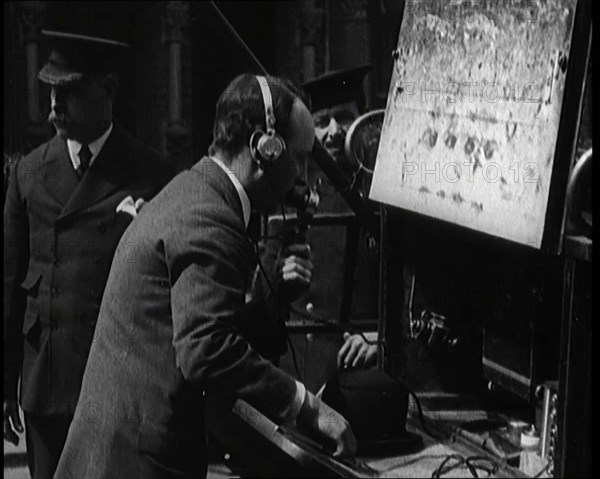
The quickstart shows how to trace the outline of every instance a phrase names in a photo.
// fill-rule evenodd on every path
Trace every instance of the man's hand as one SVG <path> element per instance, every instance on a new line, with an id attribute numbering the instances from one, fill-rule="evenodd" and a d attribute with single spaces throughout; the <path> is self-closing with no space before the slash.
<path id="1" fill-rule="evenodd" d="M 19 442 L 19 438 L 17 433 L 23 433 L 23 427 L 19 415 L 19 407 L 16 400 L 4 400 L 4 439 L 17 446 Z"/>
<path id="2" fill-rule="evenodd" d="M 299 298 L 306 290 L 310 285 L 312 275 L 313 265 L 310 259 L 310 246 L 307 244 L 292 244 L 284 249 L 281 254 L 277 266 L 278 275 L 281 282 L 280 290 L 286 300 L 292 302 Z"/>
<path id="3" fill-rule="evenodd" d="M 337 457 L 351 456 L 356 454 L 357 444 L 354 434 L 349 424 L 345 418 L 336 411 L 323 402 L 307 390 L 304 402 L 296 420 L 299 428 L 308 432 L 313 433 L 335 444 L 335 450 L 332 456 Z"/>
<path id="4" fill-rule="evenodd" d="M 339 350 L 337 360 L 338 368 L 359 367 L 368 367 L 374 365 L 377 359 L 377 346 L 374 344 L 368 344 L 359 334 L 351 335 L 347 331 L 343 336 L 345 343 Z"/>

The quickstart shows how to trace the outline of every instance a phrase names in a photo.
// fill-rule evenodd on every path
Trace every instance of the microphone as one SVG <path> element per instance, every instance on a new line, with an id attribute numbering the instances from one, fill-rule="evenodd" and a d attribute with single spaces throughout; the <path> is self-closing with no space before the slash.
<path id="1" fill-rule="evenodd" d="M 297 215 L 297 223 L 295 228 L 290 232 L 286 233 L 285 244 L 302 243 L 306 243 L 306 234 L 320 200 L 316 190 L 311 189 L 303 180 L 298 179 L 292 189 L 288 191 L 284 197 L 284 203 L 296 209 Z"/>
<path id="2" fill-rule="evenodd" d="M 378 242 L 379 236 L 379 228 L 377 220 L 372 209 L 367 202 L 362 193 L 355 189 L 339 167 L 335 160 L 322 145 L 319 140 L 315 138 L 312 152 L 312 156 L 317 164 L 329 179 L 335 188 L 343 197 L 355 214 L 362 227 L 365 228 Z"/>

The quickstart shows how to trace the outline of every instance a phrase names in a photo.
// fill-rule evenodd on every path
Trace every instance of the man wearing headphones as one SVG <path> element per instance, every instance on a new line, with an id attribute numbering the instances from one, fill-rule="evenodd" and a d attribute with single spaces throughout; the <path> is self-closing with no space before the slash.
<path id="1" fill-rule="evenodd" d="M 298 427 L 331 444 L 335 456 L 355 453 L 356 441 L 347 421 L 305 389 L 302 385 L 255 352 L 240 332 L 244 314 L 244 293 L 256 256 L 246 230 L 251 208 L 263 213 L 274 211 L 299 174 L 298 162 L 310 153 L 314 140 L 313 122 L 307 107 L 276 77 L 256 77 L 248 74 L 236 77 L 224 91 L 217 104 L 213 140 L 208 156 L 172 180 L 155 199 L 146 204 L 119 243 L 106 288 L 76 412 L 55 477 L 131 478 L 204 477 L 207 469 L 205 449 L 204 394 L 216 391 L 241 398 L 276 423 L 295 422 Z M 136 245 L 135 261 L 119 261 L 123 247 Z"/>

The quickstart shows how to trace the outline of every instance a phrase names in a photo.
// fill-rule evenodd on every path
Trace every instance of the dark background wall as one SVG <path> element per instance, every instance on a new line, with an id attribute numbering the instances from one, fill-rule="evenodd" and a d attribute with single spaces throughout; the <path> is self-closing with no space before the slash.
<path id="1" fill-rule="evenodd" d="M 205 151 L 210 139 L 214 106 L 221 89 L 237 74 L 246 71 L 258 72 L 250 57 L 226 28 L 209 2 L 119 1 L 63 2 L 4 1 L 4 153 L 26 153 L 54 133 L 45 124 L 49 106 L 47 87 L 38 83 L 40 116 L 35 123 L 27 120 L 26 45 L 33 34 L 39 51 L 38 67 L 47 59 L 49 43 L 39 33 L 39 29 L 64 27 L 96 30 L 100 27 L 105 33 L 132 45 L 124 70 L 116 110 L 116 117 L 145 142 L 183 165 L 189 166 Z M 285 76 L 299 83 L 330 70 L 368 62 L 374 63 L 373 79 L 368 79 L 370 98 L 387 93 L 391 63 L 389 51 L 396 39 L 403 2 L 367 0 L 298 0 L 294 1 L 219 1 L 215 2 L 269 73 Z M 169 48 L 174 29 L 180 37 L 181 53 L 181 128 L 189 130 L 188 134 L 170 134 L 169 115 Z M 313 66 L 307 70 L 303 57 L 307 45 L 314 50 Z"/>
<path id="2" fill-rule="evenodd" d="M 192 42 L 194 53 L 192 60 L 192 76 L 194 80 L 194 87 L 192 96 L 194 149 L 198 158 L 206 152 L 212 137 L 212 126 L 214 119 L 214 109 L 219 95 L 231 80 L 243 72 L 262 74 L 261 68 L 253 61 L 251 56 L 243 47 L 210 2 L 195 2 L 191 4 Z M 270 2 L 218 1 L 216 5 L 267 71 L 273 74 L 276 70 L 276 61 L 275 57 L 276 43 L 274 36 L 275 21 L 279 3 L 289 2 Z"/>
<path id="3" fill-rule="evenodd" d="M 104 36 L 128 43 L 132 46 L 121 64 L 119 90 L 115 104 L 115 118 L 144 142 L 167 156 L 171 155 L 167 141 L 168 107 L 169 95 L 168 86 L 169 48 L 167 40 L 168 27 L 167 22 L 166 2 L 93 1 L 89 2 L 4 2 L 4 73 L 5 120 L 4 125 L 4 154 L 26 153 L 50 137 L 54 132 L 45 123 L 49 108 L 49 87 L 38 81 L 40 115 L 35 125 L 27 119 L 26 110 L 28 91 L 26 85 L 27 30 L 37 31 L 37 42 L 39 54 L 38 70 L 48 59 L 50 44 L 44 36 L 39 34 L 40 29 L 70 30 L 77 29 L 92 35 Z M 185 37 L 182 46 L 182 117 L 185 124 L 191 125 L 191 65 L 190 43 Z M 188 32 L 189 22 L 183 18 L 184 37 Z M 191 163 L 191 146 L 188 145 L 186 162 Z M 30 15 L 31 4 L 35 4 L 36 15 Z"/>

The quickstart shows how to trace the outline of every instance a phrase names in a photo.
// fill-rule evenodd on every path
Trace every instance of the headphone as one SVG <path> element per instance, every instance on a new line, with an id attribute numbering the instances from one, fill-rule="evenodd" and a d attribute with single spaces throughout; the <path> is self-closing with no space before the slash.
<path id="1" fill-rule="evenodd" d="M 278 159 L 286 149 L 285 141 L 275 132 L 275 119 L 271 93 L 265 76 L 255 76 L 258 82 L 261 90 L 265 111 L 266 133 L 259 129 L 253 132 L 250 138 L 250 151 L 253 158 L 261 169 L 268 164 Z"/>

